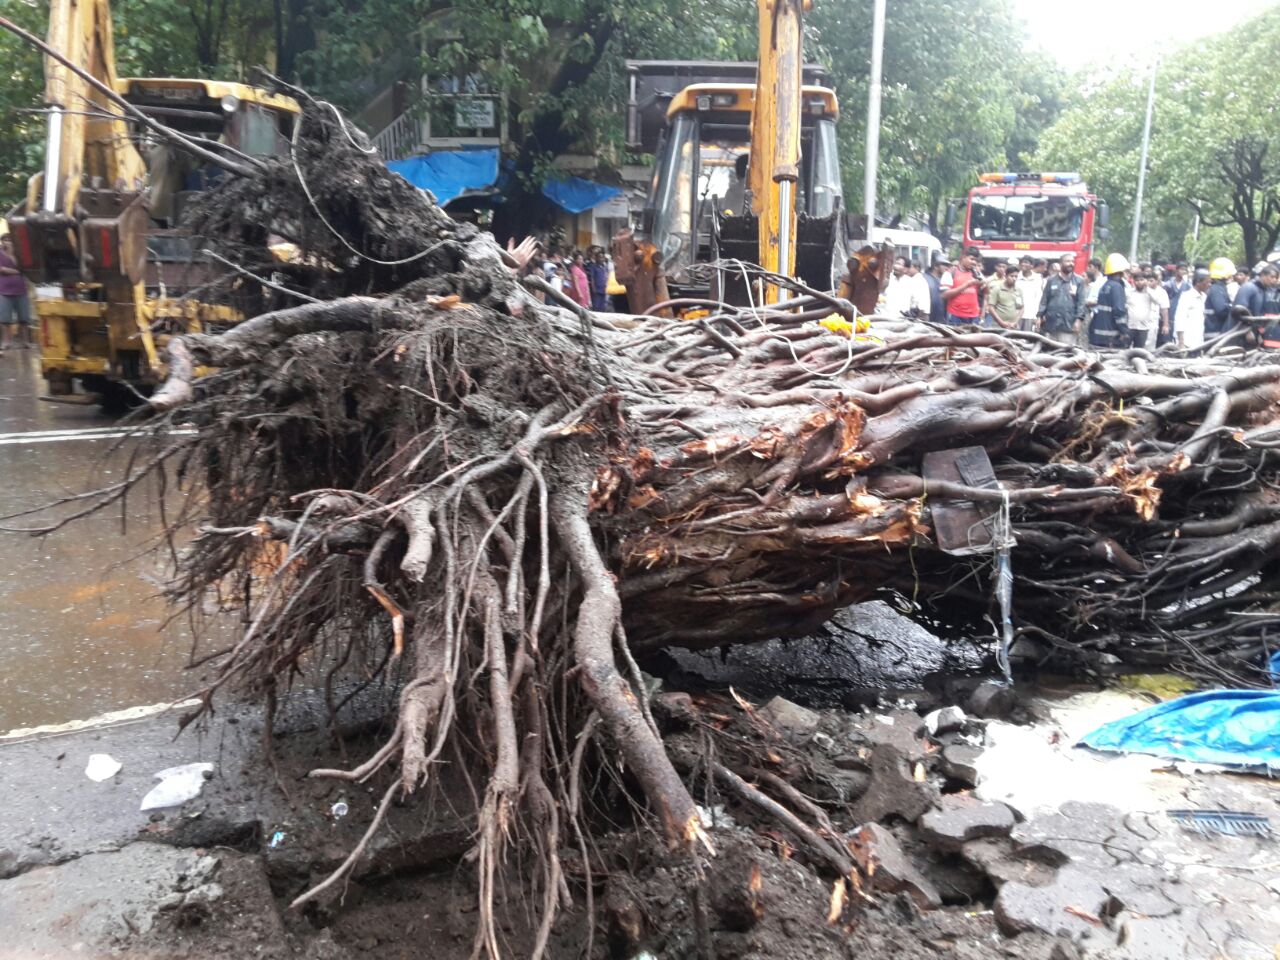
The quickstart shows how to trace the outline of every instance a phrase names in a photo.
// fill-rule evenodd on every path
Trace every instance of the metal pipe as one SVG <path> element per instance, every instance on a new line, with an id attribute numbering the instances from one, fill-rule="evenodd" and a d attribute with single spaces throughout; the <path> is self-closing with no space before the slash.
<path id="1" fill-rule="evenodd" d="M 792 239 L 791 235 L 794 209 L 793 192 L 795 184 L 789 180 L 779 180 L 778 184 L 780 213 L 778 239 L 778 272 L 790 276 L 793 272 L 791 255 Z M 790 298 L 790 292 L 785 288 L 779 286 L 777 302 L 781 303 Z"/>
<path id="2" fill-rule="evenodd" d="M 628 67 L 629 79 L 629 85 L 627 111 L 627 147 L 638 148 L 640 145 L 638 93 L 638 76 L 636 67 Z"/>
<path id="3" fill-rule="evenodd" d="M 864 209 L 867 219 L 868 241 L 875 224 L 881 105 L 881 98 L 886 5 L 886 0 L 874 0 L 872 51 L 867 117 L 866 150 L 864 162 Z"/>
<path id="4" fill-rule="evenodd" d="M 1135 202 L 1129 257 L 1130 261 L 1136 261 L 1138 256 L 1138 246 L 1141 224 L 1143 200 L 1153 112 L 1156 76 L 1159 62 L 1158 58 L 1153 65 L 1149 85 L 1140 160 L 1140 164 Z"/>
<path id="5" fill-rule="evenodd" d="M 63 135 L 63 108 L 58 105 L 51 105 L 49 109 L 48 122 L 48 132 L 45 163 L 43 211 L 50 213 L 59 212 L 58 199 L 60 185 L 60 158 Z"/>

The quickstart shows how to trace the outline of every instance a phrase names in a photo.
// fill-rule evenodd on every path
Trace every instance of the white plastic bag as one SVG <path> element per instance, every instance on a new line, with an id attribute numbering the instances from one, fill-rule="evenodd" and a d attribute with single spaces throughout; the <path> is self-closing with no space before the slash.
<path id="1" fill-rule="evenodd" d="M 101 782 L 111 778 L 122 769 L 122 764 L 110 755 L 106 754 L 91 754 L 88 759 L 85 774 L 88 778 L 96 782 Z"/>
<path id="2" fill-rule="evenodd" d="M 140 810 L 145 811 L 181 805 L 199 795 L 205 782 L 205 773 L 214 770 L 214 763 L 203 762 L 187 764 L 159 771 L 154 775 L 162 781 L 151 789 L 142 800 Z"/>

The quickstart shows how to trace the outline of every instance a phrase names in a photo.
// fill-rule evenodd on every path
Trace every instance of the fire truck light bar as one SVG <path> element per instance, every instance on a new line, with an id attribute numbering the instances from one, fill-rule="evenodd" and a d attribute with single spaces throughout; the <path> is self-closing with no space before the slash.
<path id="1" fill-rule="evenodd" d="M 978 179 L 981 183 L 994 184 L 1010 184 L 1030 182 L 1069 184 L 1081 183 L 1082 179 L 1079 173 L 1071 172 L 1026 172 L 1014 173 L 990 172 L 981 174 Z"/>

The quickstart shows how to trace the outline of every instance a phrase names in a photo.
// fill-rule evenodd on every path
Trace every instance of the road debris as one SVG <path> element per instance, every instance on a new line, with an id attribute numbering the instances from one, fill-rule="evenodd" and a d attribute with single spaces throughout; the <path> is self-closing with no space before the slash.
<path id="1" fill-rule="evenodd" d="M 149 811 L 179 806 L 199 796 L 208 777 L 212 775 L 215 764 L 207 762 L 196 762 L 164 769 L 154 775 L 161 781 L 148 792 L 142 800 L 140 810 Z"/>
<path id="2" fill-rule="evenodd" d="M 98 782 L 102 782 L 112 778 L 122 769 L 122 764 L 114 758 L 107 754 L 93 754 L 89 756 L 85 771 L 85 775 L 91 780 Z"/>

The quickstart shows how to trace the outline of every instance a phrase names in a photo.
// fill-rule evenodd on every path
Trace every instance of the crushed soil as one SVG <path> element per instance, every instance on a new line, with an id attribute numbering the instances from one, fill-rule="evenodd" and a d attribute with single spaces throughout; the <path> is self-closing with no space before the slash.
<path id="1" fill-rule="evenodd" d="M 947 781 L 939 774 L 940 751 L 924 737 L 920 715 L 900 706 L 880 715 L 810 710 L 779 700 L 758 709 L 721 695 L 672 693 L 655 697 L 654 708 L 677 765 L 690 768 L 716 854 L 672 854 L 654 830 L 634 830 L 627 789 L 614 787 L 615 806 L 594 811 L 598 824 L 613 816 L 617 829 L 597 832 L 588 863 L 573 846 L 563 850 L 568 894 L 549 941 L 547 956 L 632 960 L 636 958 L 866 958 L 1014 956 L 1049 960 L 1056 938 L 1035 931 L 1012 939 L 1001 936 L 991 907 L 996 888 L 969 865 L 933 852 L 898 813 L 884 814 L 940 889 L 966 871 L 977 876 L 976 895 L 944 895 L 941 909 L 922 910 L 910 890 L 878 890 L 873 868 L 865 888 L 850 888 L 768 817 L 696 776 L 697 751 L 709 743 L 702 725 L 711 717 L 719 762 L 735 764 L 735 742 L 743 757 L 756 752 L 761 737 L 789 781 L 821 804 L 839 830 L 854 834 L 859 800 L 879 790 L 881 804 L 935 803 Z M 247 853 L 208 848 L 233 867 L 222 867 L 218 877 L 250 876 L 255 882 L 226 883 L 218 901 L 159 913 L 155 926 L 131 941 L 139 950 L 193 958 L 243 957 L 244 942 L 260 944 L 259 956 L 409 958 L 430 943 L 433 957 L 462 960 L 473 955 L 478 893 L 474 871 L 466 856 L 474 838 L 451 812 L 460 798 L 443 789 L 431 798 L 399 806 L 348 882 L 299 910 L 288 910 L 288 901 L 336 867 L 363 828 L 377 783 L 354 790 L 303 776 L 327 747 L 325 737 L 317 731 L 275 738 L 278 783 L 289 789 L 288 816 L 259 826 Z M 536 933 L 536 913 L 520 862 L 508 862 L 497 897 L 498 929 L 504 956 L 527 956 Z M 177 816 L 151 824 L 150 836 L 181 844 L 199 839 L 187 822 Z M 893 754 L 903 761 L 904 782 L 876 783 L 879 754 Z M 355 755 L 384 733 L 371 724 L 343 743 Z M 218 797 L 218 781 L 212 781 L 208 800 L 252 804 L 253 796 Z M 333 804 L 340 801 L 366 816 L 333 817 Z M 836 886 L 843 905 L 833 909 Z"/>

